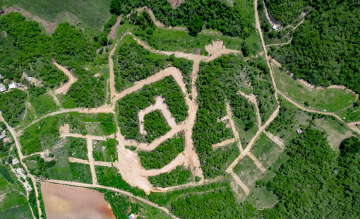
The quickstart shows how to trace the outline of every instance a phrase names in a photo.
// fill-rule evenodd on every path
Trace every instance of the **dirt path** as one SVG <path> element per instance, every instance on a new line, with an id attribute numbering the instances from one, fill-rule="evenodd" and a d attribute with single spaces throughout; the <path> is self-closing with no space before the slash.
<path id="1" fill-rule="evenodd" d="M 229 123 L 235 138 L 240 152 L 244 151 L 243 150 L 243 149 L 239 135 L 237 129 L 236 131 L 236 127 L 235 122 L 234 122 L 232 113 L 230 105 L 227 101 L 226 103 L 226 110 L 228 118 Z"/>
<path id="2" fill-rule="evenodd" d="M 256 112 L 258 127 L 260 127 L 262 125 L 260 112 L 259 109 L 257 100 L 255 95 L 253 94 L 248 95 L 240 91 L 238 91 L 238 94 L 242 95 L 244 97 L 250 101 L 250 102 L 254 104 Z"/>
<path id="3" fill-rule="evenodd" d="M 26 109 L 30 111 L 31 111 L 31 112 L 34 116 L 35 120 L 37 117 L 37 115 L 35 110 L 31 104 L 32 103 L 26 102 L 25 105 L 26 105 Z"/>
<path id="4" fill-rule="evenodd" d="M 119 28 L 121 19 L 122 19 L 122 15 L 121 15 L 119 16 L 118 17 L 116 23 L 112 26 L 108 36 L 108 39 L 115 39 L 117 37 L 117 33 Z"/>
<path id="5" fill-rule="evenodd" d="M 166 104 L 164 103 L 165 99 L 160 96 L 159 96 L 155 98 L 155 104 L 150 106 L 143 110 L 140 110 L 138 113 L 138 117 L 140 130 L 140 134 L 145 135 L 147 134 L 146 130 L 144 128 L 144 116 L 147 114 L 152 112 L 156 110 L 160 110 L 160 111 L 164 117 L 168 124 L 171 128 L 175 128 L 176 126 L 176 122 L 174 117 L 172 117 L 172 115 Z"/>
<path id="6" fill-rule="evenodd" d="M 170 213 L 170 211 L 164 207 L 159 206 L 159 205 L 152 202 L 143 198 L 136 196 L 129 192 L 124 191 L 116 188 L 103 186 L 99 185 L 88 184 L 75 182 L 71 182 L 58 180 L 47 180 L 47 182 L 55 183 L 64 185 L 68 185 L 72 186 L 88 188 L 96 188 L 105 189 L 110 191 L 117 192 L 121 194 L 135 199 L 146 204 L 156 208 L 163 211 L 168 215 L 175 219 L 180 219 Z"/>
<path id="7" fill-rule="evenodd" d="M 263 173 L 267 172 L 266 171 L 266 169 L 258 159 L 250 152 L 248 152 L 247 156 L 253 160 L 255 165 L 256 165 L 257 168 Z"/>
<path id="8" fill-rule="evenodd" d="M 49 89 L 47 90 L 49 91 L 47 91 L 49 95 L 53 97 L 54 101 L 58 107 L 61 107 L 60 103 L 58 99 L 53 90 Z"/>
<path id="9" fill-rule="evenodd" d="M 22 167 L 26 170 L 28 178 L 29 177 L 30 177 L 33 184 L 33 188 L 35 192 L 37 206 L 39 214 L 39 218 L 41 218 L 41 214 L 42 214 L 40 206 L 40 202 L 38 198 L 39 196 L 36 183 L 36 178 L 32 175 L 30 173 L 27 167 L 23 161 L 22 161 L 24 157 L 21 151 L 21 145 L 19 141 L 15 131 L 4 119 L 2 115 L 2 112 L 0 112 L 0 121 L 4 123 L 6 127 L 9 131 L 14 139 L 18 154 L 20 163 Z M 27 197 L 28 199 L 30 198 L 28 197 Z"/>
<path id="10" fill-rule="evenodd" d="M 55 94 L 66 94 L 69 89 L 73 83 L 74 83 L 78 80 L 74 76 L 69 70 L 55 62 L 53 64 L 67 76 L 68 76 L 69 80 L 59 88 L 55 90 Z"/>
<path id="11" fill-rule="evenodd" d="M 219 148 L 222 147 L 226 146 L 235 142 L 237 142 L 236 138 L 232 138 L 232 139 L 225 140 L 222 142 L 215 144 L 212 145 L 212 147 L 214 150 Z"/>
<path id="12" fill-rule="evenodd" d="M 287 42 L 283 43 L 268 44 L 266 45 L 267 47 L 274 46 L 281 46 L 289 44 L 292 42 L 293 36 L 291 36 L 291 37 Z M 300 21 L 295 27 L 292 26 L 288 26 L 284 28 L 290 27 L 293 28 L 293 32 L 294 31 L 306 20 L 304 19 Z"/>
<path id="13" fill-rule="evenodd" d="M 266 131 L 264 131 L 264 134 L 266 134 L 268 138 L 272 140 L 275 143 L 282 149 L 285 149 L 285 146 L 283 140 L 277 136 L 275 136 L 272 134 Z"/>
<path id="14" fill-rule="evenodd" d="M 237 175 L 237 174 L 234 173 L 232 169 L 230 169 L 232 170 L 228 172 L 233 178 L 235 180 L 236 184 L 242 188 L 246 195 L 249 195 L 250 191 L 250 190 L 246 185 Z"/>
<path id="15" fill-rule="evenodd" d="M 11 6 L 13 7 L 5 8 L 3 14 L 4 15 L 12 12 L 16 12 L 22 14 L 23 16 L 35 21 L 39 23 L 44 27 L 47 34 L 51 34 L 54 32 L 58 25 L 64 17 L 71 16 L 75 23 L 80 19 L 76 16 L 68 12 L 62 12 L 56 19 L 54 23 L 49 22 L 21 8 L 16 6 Z"/>
<path id="16" fill-rule="evenodd" d="M 179 31 L 183 31 L 187 32 L 187 28 L 185 27 L 171 27 L 171 26 L 169 27 L 165 25 L 161 22 L 157 20 L 152 10 L 146 6 L 143 7 L 138 9 L 137 10 L 138 14 L 139 13 L 145 10 L 148 12 L 152 20 L 157 27 L 167 29 L 175 30 Z"/>

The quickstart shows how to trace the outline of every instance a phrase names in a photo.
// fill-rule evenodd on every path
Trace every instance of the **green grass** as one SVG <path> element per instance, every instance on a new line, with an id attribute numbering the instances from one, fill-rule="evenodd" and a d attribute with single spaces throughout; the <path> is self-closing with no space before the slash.
<path id="1" fill-rule="evenodd" d="M 351 122 L 360 121 L 360 106 L 356 106 L 358 107 L 352 107 L 342 110 L 338 111 L 337 114 L 338 115 L 347 122 Z"/>
<path id="2" fill-rule="evenodd" d="M 45 118 L 25 129 L 20 139 L 22 146 L 22 152 L 26 155 L 36 152 L 44 151 L 46 149 L 50 149 L 51 152 L 53 148 L 61 139 L 60 138 L 59 127 L 65 124 L 70 124 L 70 133 L 77 133 L 85 135 L 88 134 L 87 123 L 99 123 L 99 132 L 109 135 L 115 132 L 115 127 L 114 118 L 113 114 L 105 114 L 103 113 L 95 114 L 66 113 Z M 90 132 L 91 135 L 95 133 Z"/>
<path id="3" fill-rule="evenodd" d="M 64 0 L 60 1 L 52 0 L 36 0 L 32 1 L 22 0 L 10 0 L 10 5 L 15 5 L 24 9 L 50 22 L 54 22 L 60 14 L 66 11 L 73 14 L 79 18 L 80 25 L 86 28 L 90 28 L 94 30 L 98 33 L 100 32 L 107 21 L 110 17 L 110 0 L 90 0 L 84 1 Z M 69 19 L 68 17 L 63 20 Z"/>
<path id="4" fill-rule="evenodd" d="M 116 149 L 117 141 L 114 139 L 109 139 L 106 141 L 93 141 L 93 156 L 96 162 L 97 161 L 113 162 L 117 160 L 118 160 L 117 154 L 116 153 Z"/>
<path id="5" fill-rule="evenodd" d="M 39 116 L 45 115 L 45 114 L 56 111 L 59 108 L 54 101 L 53 97 L 48 94 L 44 94 L 37 97 L 34 97 L 30 98 L 30 102 L 35 110 L 36 114 Z"/>
<path id="6" fill-rule="evenodd" d="M 67 156 L 69 157 L 73 157 L 81 159 L 88 160 L 87 151 L 87 143 L 85 139 L 69 137 L 67 137 L 65 145 L 65 149 L 66 148 L 68 153 Z"/>
<path id="7" fill-rule="evenodd" d="M 354 94 L 341 89 L 332 89 L 314 90 L 310 90 L 303 85 L 292 78 L 273 64 L 272 63 L 272 67 L 274 71 L 275 80 L 277 84 L 277 88 L 289 97 L 298 103 L 308 108 L 314 109 L 320 111 L 332 112 L 336 112 L 347 107 L 352 106 L 355 100 L 355 96 Z"/>
<path id="8" fill-rule="evenodd" d="M 282 152 L 282 149 L 264 134 L 261 134 L 260 137 L 255 143 L 251 151 L 256 158 L 262 163 L 265 168 L 269 168 L 277 159 Z"/>
<path id="9" fill-rule="evenodd" d="M 277 204 L 278 201 L 277 196 L 270 191 L 269 192 L 265 186 L 261 187 L 257 187 L 252 190 L 249 196 L 246 200 L 256 208 L 259 210 L 272 208 L 273 207 Z"/>
<path id="10" fill-rule="evenodd" d="M 234 167 L 234 171 L 245 184 L 249 187 L 253 187 L 255 186 L 255 182 L 261 178 L 263 174 L 261 172 L 256 166 L 254 163 L 253 159 L 252 161 L 248 156 L 246 156 Z"/>

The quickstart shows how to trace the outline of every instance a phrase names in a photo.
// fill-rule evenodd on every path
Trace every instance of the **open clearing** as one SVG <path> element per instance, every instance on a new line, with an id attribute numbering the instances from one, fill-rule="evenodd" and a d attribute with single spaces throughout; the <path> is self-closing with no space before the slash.
<path id="1" fill-rule="evenodd" d="M 20 0 L 10 0 L 8 5 L 13 5 L 21 8 L 29 12 L 33 15 L 37 16 L 46 21 L 55 24 L 52 28 L 56 29 L 56 25 L 64 20 L 68 21 L 76 26 L 80 25 L 84 30 L 87 26 L 97 32 L 101 31 L 104 25 L 110 17 L 110 1 L 106 0 L 96 0 L 80 1 L 68 0 L 56 1 L 38 0 L 34 1 Z"/>
<path id="2" fill-rule="evenodd" d="M 105 200 L 103 194 L 97 191 L 84 188 L 82 188 L 42 182 L 41 185 L 41 191 L 43 196 L 47 218 L 52 219 L 76 219 L 81 218 L 104 219 L 116 219 L 112 212 L 111 207 Z"/>

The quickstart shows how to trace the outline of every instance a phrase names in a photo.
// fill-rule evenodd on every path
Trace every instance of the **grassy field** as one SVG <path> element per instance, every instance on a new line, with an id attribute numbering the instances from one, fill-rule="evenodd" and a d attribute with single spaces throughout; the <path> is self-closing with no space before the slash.
<path id="1" fill-rule="evenodd" d="M 281 70 L 276 66 L 272 63 L 272 67 L 274 71 L 274 74 L 278 89 L 295 101 L 304 106 L 313 109 L 321 111 L 332 112 L 336 112 L 347 107 L 352 106 L 355 100 L 355 96 L 354 94 L 341 89 L 334 89 L 312 90 L 307 88 L 299 82 L 290 77 L 288 74 Z"/>
<path id="2" fill-rule="evenodd" d="M 70 133 L 77 133 L 85 135 L 88 134 L 104 134 L 109 135 L 115 132 L 115 126 L 113 114 L 91 114 L 69 113 L 65 113 L 43 119 L 24 130 L 23 134 L 20 139 L 22 146 L 23 153 L 27 155 L 36 152 L 43 151 L 46 149 L 52 150 L 53 147 L 61 141 L 59 131 L 59 127 L 65 124 L 70 124 Z M 98 128 L 98 133 L 89 132 L 88 123 L 94 123 Z"/>
<path id="3" fill-rule="evenodd" d="M 256 158 L 260 161 L 265 168 L 269 168 L 277 159 L 282 152 L 282 149 L 264 134 L 261 134 L 260 137 L 255 143 L 252 150 L 251 151 Z"/>
<path id="4" fill-rule="evenodd" d="M 93 156 L 96 162 L 97 161 L 115 162 L 118 158 L 116 155 L 116 149 L 117 141 L 114 139 L 109 139 L 106 141 L 99 141 L 93 140 Z"/>
<path id="5" fill-rule="evenodd" d="M 16 219 L 33 218 L 26 198 L 26 194 L 24 188 L 20 184 L 11 171 L 6 165 L 0 164 L 0 218 L 5 219 Z"/>
<path id="6" fill-rule="evenodd" d="M 52 0 L 36 0 L 32 1 L 22 0 L 10 0 L 8 5 L 14 5 L 22 8 L 50 22 L 54 22 L 60 14 L 66 11 L 75 15 L 79 18 L 82 26 L 93 29 L 96 32 L 100 32 L 107 21 L 110 17 L 110 0 L 90 0 L 84 1 L 64 0 L 60 1 Z"/>
<path id="7" fill-rule="evenodd" d="M 206 55 L 209 53 L 205 50 L 205 46 L 211 44 L 215 40 L 222 40 L 227 49 L 228 47 L 230 49 L 241 50 L 243 44 L 248 44 L 250 50 L 250 54 L 254 55 L 261 51 L 260 39 L 257 33 L 254 33 L 244 40 L 239 38 L 234 37 L 224 36 L 216 31 L 212 32 L 201 32 L 195 37 L 189 35 L 187 31 L 173 30 L 172 29 L 156 28 L 152 35 L 146 34 L 146 31 L 137 30 L 136 26 L 130 25 L 127 20 L 118 31 L 118 36 L 128 31 L 133 32 L 136 36 L 145 41 L 152 47 L 158 50 L 167 51 L 180 51 L 188 53 L 192 53 L 196 54 L 198 48 L 201 54 Z"/>

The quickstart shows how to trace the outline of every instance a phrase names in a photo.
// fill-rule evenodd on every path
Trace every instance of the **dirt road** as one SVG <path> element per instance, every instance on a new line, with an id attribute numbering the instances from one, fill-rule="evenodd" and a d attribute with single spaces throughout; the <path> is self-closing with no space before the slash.
<path id="1" fill-rule="evenodd" d="M 6 127 L 9 131 L 14 139 L 18 154 L 20 163 L 22 167 L 26 170 L 28 178 L 29 177 L 30 177 L 33 184 L 33 186 L 35 193 L 37 206 L 39 214 L 39 217 L 40 219 L 42 214 L 40 206 L 40 202 L 38 198 L 39 196 L 36 183 L 36 178 L 32 175 L 30 173 L 27 167 L 23 161 L 22 161 L 24 157 L 21 151 L 21 145 L 18 139 L 15 131 L 4 119 L 2 115 L 2 112 L 0 112 L 0 121 L 4 123 Z M 29 198 L 29 194 L 27 194 L 27 198 Z"/>
<path id="2" fill-rule="evenodd" d="M 55 62 L 53 64 L 67 76 L 68 76 L 69 80 L 59 88 L 55 90 L 55 94 L 66 94 L 69 89 L 73 83 L 74 83 L 78 80 L 74 76 L 69 70 Z"/>

